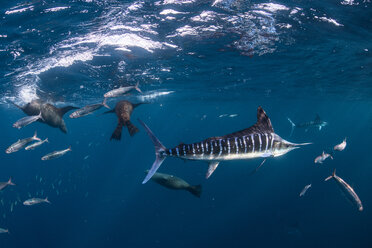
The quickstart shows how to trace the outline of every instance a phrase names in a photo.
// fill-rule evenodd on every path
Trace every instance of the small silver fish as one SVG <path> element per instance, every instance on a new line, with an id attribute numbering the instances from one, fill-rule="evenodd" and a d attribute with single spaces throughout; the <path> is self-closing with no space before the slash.
<path id="1" fill-rule="evenodd" d="M 307 191 L 312 185 L 310 184 L 308 185 L 306 185 L 301 192 L 299 196 L 301 197 L 304 196 Z"/>
<path id="2" fill-rule="evenodd" d="M 88 105 L 82 108 L 75 111 L 68 116 L 71 118 L 77 118 L 85 116 L 92 113 L 97 110 L 101 108 L 103 106 L 109 109 L 111 108 L 106 104 L 106 102 L 107 98 L 104 98 L 103 102 L 98 104 L 96 104 Z"/>
<path id="3" fill-rule="evenodd" d="M 131 86 L 121 87 L 110 91 L 104 94 L 105 99 L 106 98 L 111 97 L 117 97 L 122 95 L 134 89 L 141 93 L 143 92 L 138 88 L 139 84 L 138 82 L 135 86 Z"/>
<path id="4" fill-rule="evenodd" d="M 71 145 L 70 147 L 64 150 L 59 151 L 55 151 L 48 154 L 42 157 L 41 160 L 49 160 L 61 157 L 62 156 L 68 152 L 71 151 Z"/>
<path id="5" fill-rule="evenodd" d="M 314 163 L 318 163 L 322 164 L 329 156 L 333 161 L 333 158 L 330 154 L 326 153 L 323 151 L 323 153 L 317 157 L 315 158 Z"/>
<path id="6" fill-rule="evenodd" d="M 343 151 L 345 148 L 347 144 L 346 142 L 346 138 L 345 138 L 342 143 L 339 144 L 334 146 L 334 150 L 341 151 Z"/>
<path id="7" fill-rule="evenodd" d="M 17 128 L 19 129 L 28 125 L 40 119 L 44 119 L 43 118 L 41 114 L 41 111 L 39 115 L 27 116 L 18 120 L 18 121 L 13 124 L 14 129 L 15 128 Z"/>
<path id="8" fill-rule="evenodd" d="M 5 188 L 10 185 L 13 186 L 15 185 L 12 181 L 10 177 L 9 180 L 6 182 L 0 182 L 0 191 L 4 189 Z"/>
<path id="9" fill-rule="evenodd" d="M 41 139 L 37 137 L 37 133 L 35 130 L 35 133 L 33 137 L 26 138 L 21 140 L 19 140 L 11 145 L 11 146 L 6 149 L 6 152 L 7 154 L 11 153 L 16 152 L 23 148 L 33 141 L 38 140 L 36 141 L 41 141 Z"/>
<path id="10" fill-rule="evenodd" d="M 9 233 L 9 230 L 7 229 L 0 228 L 0 233 Z"/>
<path id="11" fill-rule="evenodd" d="M 51 204 L 51 203 L 48 199 L 48 197 L 44 198 L 46 199 L 38 198 L 31 198 L 23 202 L 23 205 L 28 206 L 29 206 L 42 203 L 47 203 Z"/>
<path id="12" fill-rule="evenodd" d="M 355 192 L 353 188 L 343 180 L 343 179 L 336 175 L 336 170 L 335 168 L 332 174 L 332 175 L 326 178 L 325 181 L 329 181 L 328 180 L 333 178 L 346 197 L 357 207 L 359 211 L 363 211 L 363 207 L 361 201 L 358 196 Z"/>
<path id="13" fill-rule="evenodd" d="M 39 141 L 32 144 L 26 147 L 25 146 L 25 150 L 32 150 L 36 148 L 46 142 L 49 143 L 48 138 L 44 139 L 46 140 Z"/>

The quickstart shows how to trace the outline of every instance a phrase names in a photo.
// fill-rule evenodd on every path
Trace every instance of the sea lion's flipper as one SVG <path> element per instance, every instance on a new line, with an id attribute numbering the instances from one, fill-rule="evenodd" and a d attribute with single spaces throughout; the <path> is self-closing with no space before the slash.
<path id="1" fill-rule="evenodd" d="M 66 134 L 67 132 L 67 128 L 65 123 L 63 119 L 62 122 L 60 126 L 59 127 L 59 128 L 62 132 Z"/>
<path id="2" fill-rule="evenodd" d="M 129 134 L 131 135 L 129 136 L 132 136 L 140 130 L 129 121 L 128 121 L 124 124 L 127 126 Z"/>
<path id="3" fill-rule="evenodd" d="M 64 106 L 66 107 L 58 108 L 58 112 L 61 117 L 66 113 L 71 110 L 75 109 L 79 109 L 79 108 L 72 106 Z"/>
<path id="4" fill-rule="evenodd" d="M 119 122 L 116 128 L 112 134 L 112 135 L 110 139 L 110 140 L 114 139 L 117 140 L 121 140 L 121 136 L 122 130 L 123 125 L 122 122 Z"/>
<path id="5" fill-rule="evenodd" d="M 200 185 L 191 186 L 186 189 L 195 196 L 199 198 L 200 198 L 202 191 L 202 185 L 198 184 Z"/>

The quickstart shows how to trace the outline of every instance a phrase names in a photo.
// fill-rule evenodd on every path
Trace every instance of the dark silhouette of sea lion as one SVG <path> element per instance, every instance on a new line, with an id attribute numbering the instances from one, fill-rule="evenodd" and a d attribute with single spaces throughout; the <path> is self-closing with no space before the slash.
<path id="1" fill-rule="evenodd" d="M 39 119 L 40 122 L 48 124 L 50 126 L 59 128 L 62 132 L 67 133 L 67 130 L 66 125 L 63 119 L 63 115 L 69 111 L 73 109 L 78 109 L 77 107 L 69 106 L 58 108 L 54 106 L 39 99 L 31 101 L 24 106 L 23 107 L 13 103 L 16 107 L 20 108 L 24 113 L 30 116 L 37 115 L 41 112 L 42 118 L 43 119 Z"/>
<path id="2" fill-rule="evenodd" d="M 188 191 L 195 196 L 199 198 L 200 198 L 202 191 L 202 187 L 199 183 L 199 185 L 190 185 L 189 183 L 182 179 L 173 175 L 166 174 L 156 172 L 151 178 L 153 181 L 167 188 L 177 190 L 184 190 Z M 149 170 L 146 170 L 145 173 L 149 173 Z"/>
<path id="3" fill-rule="evenodd" d="M 117 126 L 112 135 L 110 139 L 120 140 L 121 138 L 122 131 L 122 127 L 126 126 L 130 135 L 131 136 L 132 136 L 140 130 L 132 124 L 130 120 L 130 117 L 134 108 L 138 106 L 143 103 L 133 104 L 129 101 L 123 100 L 117 103 L 114 109 L 106 112 L 103 114 L 110 113 L 116 113 L 116 114 L 118 118 L 118 122 Z"/>

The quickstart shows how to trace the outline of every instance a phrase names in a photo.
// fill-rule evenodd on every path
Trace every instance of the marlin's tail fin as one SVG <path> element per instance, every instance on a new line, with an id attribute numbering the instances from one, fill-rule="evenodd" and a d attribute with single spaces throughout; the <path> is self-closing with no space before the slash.
<path id="1" fill-rule="evenodd" d="M 296 124 L 289 118 L 287 118 L 291 125 L 292 126 L 290 136 L 292 136 L 294 129 L 296 126 Z"/>
<path id="2" fill-rule="evenodd" d="M 9 185 L 15 186 L 15 185 L 12 181 L 11 177 L 10 177 L 7 183 Z"/>
<path id="3" fill-rule="evenodd" d="M 110 140 L 114 139 L 117 140 L 121 140 L 122 129 L 123 125 L 121 122 L 119 122 L 116 128 L 112 134 L 112 135 L 110 139 Z"/>
<path id="4" fill-rule="evenodd" d="M 47 196 L 44 200 L 45 202 L 51 204 L 51 203 L 48 199 L 48 198 Z"/>
<path id="5" fill-rule="evenodd" d="M 324 180 L 327 181 L 330 179 L 335 177 L 336 173 L 336 169 L 335 168 L 331 176 L 328 177 Z"/>
<path id="6" fill-rule="evenodd" d="M 127 126 L 129 134 L 131 135 L 129 136 L 132 136 L 138 132 L 140 130 L 135 126 L 129 121 L 128 121 L 124 124 Z"/>
<path id="7" fill-rule="evenodd" d="M 190 193 L 199 198 L 200 198 L 202 191 L 202 186 L 200 183 L 199 185 L 191 186 L 187 189 Z"/>
<path id="8" fill-rule="evenodd" d="M 150 138 L 154 144 L 156 158 L 152 166 L 147 175 L 143 181 L 142 184 L 145 184 L 156 172 L 165 159 L 166 157 L 167 156 L 163 153 L 167 150 L 149 128 L 146 124 L 139 119 L 138 120 L 145 129 Z"/>

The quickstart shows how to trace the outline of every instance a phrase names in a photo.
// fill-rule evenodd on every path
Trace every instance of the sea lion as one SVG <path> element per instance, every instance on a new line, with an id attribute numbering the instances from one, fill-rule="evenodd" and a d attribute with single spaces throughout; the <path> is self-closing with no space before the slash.
<path id="1" fill-rule="evenodd" d="M 128 128 L 128 133 L 129 131 L 130 136 L 132 136 L 140 130 L 132 124 L 130 120 L 130 117 L 134 108 L 140 105 L 142 103 L 136 104 L 132 104 L 131 102 L 124 100 L 122 100 L 117 103 L 114 109 L 106 112 L 103 114 L 110 113 L 116 113 L 116 114 L 118 118 L 118 122 L 117 126 L 112 135 L 110 139 L 120 140 L 121 139 L 122 127 L 125 126 Z"/>
<path id="2" fill-rule="evenodd" d="M 67 133 L 67 130 L 66 125 L 63 119 L 63 115 L 69 111 L 73 109 L 78 109 L 77 107 L 69 106 L 58 108 L 54 106 L 39 99 L 35 100 L 33 100 L 29 103 L 27 103 L 24 107 L 14 104 L 14 105 L 20 109 L 26 114 L 30 116 L 39 115 L 37 114 L 41 113 L 42 118 L 37 121 L 48 124 L 50 126 L 59 128 L 62 132 Z"/>
<path id="3" fill-rule="evenodd" d="M 167 188 L 177 190 L 184 190 L 188 191 L 195 196 L 199 198 L 200 198 L 202 190 L 202 186 L 200 185 L 191 185 L 184 180 L 173 175 L 166 174 L 156 172 L 151 178 L 153 181 Z M 145 173 L 149 173 L 149 170 L 146 170 Z"/>

